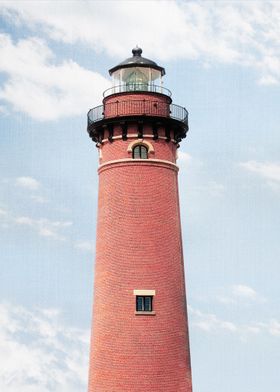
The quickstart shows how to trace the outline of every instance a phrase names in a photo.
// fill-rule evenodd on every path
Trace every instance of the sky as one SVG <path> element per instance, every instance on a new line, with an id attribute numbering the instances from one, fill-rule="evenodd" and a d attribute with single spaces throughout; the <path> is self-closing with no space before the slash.
<path id="1" fill-rule="evenodd" d="M 166 69 L 164 85 L 172 91 L 174 103 L 186 107 L 189 112 L 190 130 L 179 151 L 179 180 L 194 392 L 278 392 L 280 383 L 279 230 L 280 152 L 280 1 L 66 1 L 0 1 L 0 315 L 0 391 L 5 392 L 86 392 L 94 269 L 95 229 L 97 209 L 97 149 L 86 133 L 87 110 L 102 103 L 102 91 L 110 86 L 109 69 L 131 55 L 131 49 L 137 44 L 143 48 L 143 56 L 155 61 Z"/>

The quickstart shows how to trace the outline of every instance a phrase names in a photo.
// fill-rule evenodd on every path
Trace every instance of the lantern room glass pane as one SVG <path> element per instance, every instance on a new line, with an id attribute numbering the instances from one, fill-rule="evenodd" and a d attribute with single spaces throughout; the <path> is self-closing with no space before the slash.
<path id="1" fill-rule="evenodd" d="M 113 93 L 145 91 L 160 92 L 160 86 L 162 86 L 162 78 L 161 71 L 148 67 L 139 67 L 127 67 L 119 69 L 112 73 L 113 85 Z M 158 89 L 155 88 L 158 87 Z"/>
<path id="2" fill-rule="evenodd" d="M 127 77 L 124 81 L 126 85 L 127 89 L 127 91 L 147 91 L 148 89 L 148 79 L 146 75 L 138 69 L 134 69 Z"/>

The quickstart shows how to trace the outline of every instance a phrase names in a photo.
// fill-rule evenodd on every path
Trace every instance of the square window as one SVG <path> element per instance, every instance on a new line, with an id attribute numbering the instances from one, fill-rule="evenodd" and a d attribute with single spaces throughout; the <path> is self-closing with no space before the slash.
<path id="1" fill-rule="evenodd" d="M 152 296 L 136 296 L 136 311 L 152 312 Z"/>

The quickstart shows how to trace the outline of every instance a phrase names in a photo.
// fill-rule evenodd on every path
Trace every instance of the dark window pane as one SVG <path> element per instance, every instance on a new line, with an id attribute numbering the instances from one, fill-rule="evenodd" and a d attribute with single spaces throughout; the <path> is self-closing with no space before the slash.
<path id="1" fill-rule="evenodd" d="M 137 311 L 141 311 L 144 310 L 144 297 L 140 296 L 137 296 L 136 299 L 136 309 Z"/>
<path id="2" fill-rule="evenodd" d="M 135 147 L 134 146 L 133 153 L 133 158 L 138 159 L 140 158 L 140 147 L 139 145 Z"/>
<path id="3" fill-rule="evenodd" d="M 150 297 L 144 297 L 144 310 L 147 311 L 152 311 L 152 298 Z"/>
<path id="4" fill-rule="evenodd" d="M 133 158 L 136 159 L 147 159 L 148 157 L 148 150 L 145 146 L 141 145 L 138 145 L 133 148 Z"/>
<path id="5" fill-rule="evenodd" d="M 145 146 L 141 145 L 140 148 L 141 146 L 141 150 L 140 154 L 142 159 L 147 159 L 147 148 Z"/>

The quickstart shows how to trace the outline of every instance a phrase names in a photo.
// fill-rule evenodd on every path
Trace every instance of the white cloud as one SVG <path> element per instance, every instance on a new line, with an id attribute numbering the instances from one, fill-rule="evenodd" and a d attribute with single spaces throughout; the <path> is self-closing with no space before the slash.
<path id="1" fill-rule="evenodd" d="M 224 291 L 214 298 L 219 302 L 226 305 L 243 305 L 248 306 L 254 302 L 261 303 L 265 303 L 266 299 L 258 293 L 251 287 L 247 285 L 241 284 L 237 284 L 222 290 Z"/>
<path id="2" fill-rule="evenodd" d="M 11 229 L 16 226 L 21 227 L 28 229 L 32 231 L 41 237 L 45 237 L 53 240 L 60 241 L 71 243 L 71 245 L 75 248 L 85 251 L 93 252 L 93 244 L 88 241 L 78 241 L 72 244 L 69 239 L 69 234 L 67 237 L 67 231 L 73 224 L 73 222 L 68 220 L 61 221 L 59 220 L 53 220 L 46 218 L 35 218 L 26 215 L 20 216 L 12 212 L 2 208 L 0 208 L 0 227 L 5 228 L 9 228 Z"/>
<path id="3" fill-rule="evenodd" d="M 278 79 L 270 75 L 264 75 L 266 76 L 262 76 L 259 80 L 259 84 L 262 85 L 277 85 L 279 83 Z"/>
<path id="4" fill-rule="evenodd" d="M 42 196 L 36 195 L 31 195 L 31 199 L 37 203 L 40 204 L 45 204 L 49 202 L 50 201 L 46 198 Z"/>
<path id="5" fill-rule="evenodd" d="M 3 216 L 7 215 L 7 211 L 5 209 L 1 208 L 0 209 L 0 217 L 2 215 Z"/>
<path id="6" fill-rule="evenodd" d="M 246 326 L 245 329 L 250 334 L 254 334 L 256 335 L 260 333 L 261 331 L 261 329 L 257 326 Z"/>
<path id="7" fill-rule="evenodd" d="M 74 246 L 77 249 L 87 252 L 93 253 L 94 251 L 94 244 L 92 242 L 88 241 L 77 241 Z"/>
<path id="8" fill-rule="evenodd" d="M 252 306 L 254 304 L 263 304 L 267 302 L 267 299 L 260 294 L 250 286 L 242 284 L 236 284 L 231 286 L 223 287 L 218 287 L 213 289 L 212 293 L 208 294 L 205 296 L 199 296 L 195 298 L 201 302 L 210 303 L 217 302 L 224 305 L 234 305 L 236 310 L 236 308 Z"/>
<path id="9" fill-rule="evenodd" d="M 0 228 L 2 229 L 6 229 L 10 227 L 10 224 L 9 211 L 5 208 L 0 207 Z"/>
<path id="10" fill-rule="evenodd" d="M 38 120 L 53 120 L 63 117 L 79 115 L 85 112 L 86 109 L 98 104 L 103 91 L 109 86 L 109 81 L 97 73 L 88 70 L 82 67 L 73 61 L 64 61 L 58 64 L 53 53 L 47 46 L 45 42 L 37 38 L 22 39 L 16 43 L 12 42 L 11 37 L 5 34 L 0 34 L 0 72 L 6 73 L 7 77 L 0 89 L 0 99 L 10 104 L 15 111 L 21 111 Z M 26 3 L 22 3 L 24 7 Z"/>
<path id="11" fill-rule="evenodd" d="M 276 336 L 280 336 L 280 322 L 276 320 L 274 320 L 274 319 L 270 321 L 267 327 L 268 327 L 268 330 L 270 334 Z"/>
<path id="12" fill-rule="evenodd" d="M 235 324 L 231 322 L 220 319 L 214 314 L 210 314 L 204 313 L 189 306 L 188 305 L 188 309 L 192 318 L 192 325 L 204 331 L 209 332 L 216 332 L 220 330 L 224 330 L 230 332 L 236 332 L 237 328 Z"/>
<path id="13" fill-rule="evenodd" d="M 7 116 L 9 113 L 6 107 L 1 105 L 0 106 L 0 114 L 3 116 Z"/>
<path id="14" fill-rule="evenodd" d="M 35 221 L 32 219 L 28 217 L 22 216 L 23 217 L 19 217 L 15 219 L 15 223 L 22 225 L 34 226 L 35 225 Z"/>
<path id="15" fill-rule="evenodd" d="M 238 297 L 248 299 L 253 300 L 257 299 L 258 296 L 255 290 L 248 286 L 239 284 L 240 285 L 235 285 L 232 287 L 232 291 L 233 295 Z"/>
<path id="16" fill-rule="evenodd" d="M 267 322 L 259 322 L 255 321 L 250 323 L 238 323 L 226 320 L 224 320 L 216 315 L 210 313 L 206 313 L 188 306 L 188 310 L 190 318 L 191 325 L 195 328 L 200 330 L 206 333 L 217 333 L 226 332 L 231 333 L 235 335 L 240 339 L 245 340 L 249 336 L 255 336 L 261 333 L 275 337 L 280 337 L 280 323 L 278 320 L 272 319 Z"/>
<path id="17" fill-rule="evenodd" d="M 25 176 L 16 178 L 15 184 L 20 187 L 25 188 L 29 190 L 35 190 L 39 189 L 40 185 L 40 183 L 35 179 L 31 177 L 23 177 Z"/>
<path id="18" fill-rule="evenodd" d="M 67 326 L 61 321 L 60 312 L 54 309 L 36 310 L 30 310 L 7 303 L 0 303 L 0 310 L 0 391 L 5 392 L 49 392 L 79 392 L 86 389 L 88 361 L 89 331 Z"/>
<path id="19" fill-rule="evenodd" d="M 256 327 L 260 329 L 261 330 L 268 332 L 271 336 L 280 337 L 280 323 L 279 321 L 275 319 L 272 319 L 267 322 L 262 322 L 256 323 Z"/>
<path id="20" fill-rule="evenodd" d="M 48 219 L 40 218 L 42 219 L 35 219 L 25 216 L 14 218 L 14 222 L 19 225 L 23 225 L 28 226 L 34 229 L 40 236 L 44 237 L 48 237 L 55 240 L 65 241 L 66 240 L 65 236 L 61 235 L 60 231 L 72 225 L 72 222 L 68 221 L 52 221 Z"/>
<path id="21" fill-rule="evenodd" d="M 179 163 L 181 162 L 185 164 L 189 164 L 192 159 L 191 155 L 185 152 L 180 150 L 179 152 L 178 150 L 178 157 Z"/>
<path id="22" fill-rule="evenodd" d="M 272 187 L 275 183 L 275 186 L 279 185 L 280 181 L 280 163 L 270 162 L 269 162 L 246 161 L 239 164 L 240 166 L 250 172 L 255 173 L 261 177 L 262 177 L 268 181 L 268 185 L 272 184 Z"/>
<path id="23" fill-rule="evenodd" d="M 280 48 L 279 42 L 280 28 L 279 22 L 280 14 L 280 3 L 275 1 L 229 1 L 225 2 L 205 1 L 172 2 L 168 1 L 149 1 L 148 13 L 142 1 L 126 2 L 128 1 L 85 2 L 73 1 L 65 3 L 61 1 L 56 2 L 50 1 L 39 2 L 1 1 L 0 10 L 6 19 L 13 23 L 23 24 L 35 32 L 40 26 L 40 31 L 54 40 L 70 44 L 83 44 L 100 53 L 104 50 L 110 55 L 121 59 L 128 56 L 128 49 L 137 43 L 145 49 L 145 54 L 149 57 L 165 61 L 171 59 L 196 59 L 201 61 L 203 65 L 210 66 L 218 62 L 225 63 L 237 64 L 254 69 L 259 75 L 259 82 L 263 84 L 274 84 L 280 82 L 280 62 L 279 58 Z M 161 26 L 169 26 L 168 30 Z M 107 27 L 110 20 L 110 28 Z"/>
<path id="24" fill-rule="evenodd" d="M 216 297 L 217 301 L 223 304 L 236 304 L 236 300 L 232 298 L 221 295 L 220 295 Z"/>

